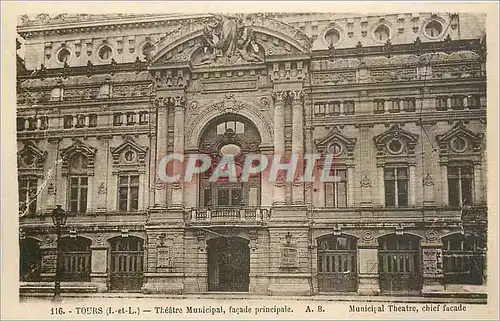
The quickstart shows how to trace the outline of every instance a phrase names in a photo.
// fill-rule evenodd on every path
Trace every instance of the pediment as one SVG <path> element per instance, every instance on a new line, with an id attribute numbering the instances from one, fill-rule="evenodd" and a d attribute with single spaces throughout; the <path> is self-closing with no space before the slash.
<path id="1" fill-rule="evenodd" d="M 126 135 L 125 140 L 122 144 L 115 148 L 111 148 L 111 152 L 113 159 L 113 165 L 136 166 L 145 166 L 145 161 L 147 150 L 147 146 L 142 146 L 135 142 L 132 137 Z"/>
<path id="2" fill-rule="evenodd" d="M 84 144 L 80 139 L 76 139 L 73 144 L 66 148 L 61 150 L 62 165 L 63 169 L 68 169 L 69 160 L 71 160 L 73 156 L 77 154 L 81 154 L 86 157 L 88 162 L 87 165 L 88 168 L 94 168 L 95 157 L 97 149 L 91 146 Z"/>
<path id="3" fill-rule="evenodd" d="M 336 157 L 352 157 L 354 152 L 354 147 L 357 140 L 356 138 L 349 138 L 345 136 L 340 132 L 339 128 L 335 126 L 330 131 L 327 135 L 320 139 L 316 139 L 315 143 L 318 150 L 323 157 L 326 154 L 331 154 Z"/>
<path id="4" fill-rule="evenodd" d="M 438 142 L 440 148 L 440 152 L 442 155 L 451 153 L 456 154 L 463 154 L 470 153 L 479 152 L 481 148 L 481 144 L 484 135 L 481 133 L 477 134 L 466 128 L 463 121 L 458 121 L 449 131 L 441 135 L 437 135 L 436 138 Z"/>
<path id="5" fill-rule="evenodd" d="M 214 15 L 210 18 L 197 20 L 173 31 L 160 39 L 156 46 L 158 50 L 151 60 L 152 66 L 157 65 L 185 63 L 190 63 L 193 67 L 218 65 L 258 63 L 263 62 L 266 56 L 303 53 L 310 52 L 312 40 L 301 31 L 283 22 L 277 20 L 266 18 L 259 14 L 233 16 L 221 15 Z"/>
<path id="6" fill-rule="evenodd" d="M 18 161 L 18 165 L 19 169 L 43 169 L 44 163 L 46 158 L 47 152 L 40 150 L 32 141 L 28 141 L 24 143 L 24 147 L 17 153 Z"/>
<path id="7" fill-rule="evenodd" d="M 397 124 L 390 126 L 389 129 L 378 135 L 374 137 L 374 141 L 377 148 L 377 155 L 379 156 L 391 154 L 392 155 L 405 154 L 410 155 L 414 155 L 415 151 L 415 147 L 419 136 L 403 129 Z"/>

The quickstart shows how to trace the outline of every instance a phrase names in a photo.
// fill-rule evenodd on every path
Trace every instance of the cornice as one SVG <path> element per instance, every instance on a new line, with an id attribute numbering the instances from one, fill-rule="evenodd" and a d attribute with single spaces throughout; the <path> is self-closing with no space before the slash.
<path id="1" fill-rule="evenodd" d="M 140 28 L 157 27 L 172 24 L 178 24 L 183 21 L 208 17 L 208 14 L 193 14 L 189 15 L 183 14 L 156 14 L 149 16 L 126 17 L 115 19 L 111 19 L 107 18 L 99 21 L 95 19 L 83 21 L 83 20 L 78 21 L 50 20 L 44 23 L 25 24 L 17 27 L 17 32 L 24 38 L 32 38 L 41 36 L 76 33 L 86 33 L 104 30 L 125 29 Z"/>

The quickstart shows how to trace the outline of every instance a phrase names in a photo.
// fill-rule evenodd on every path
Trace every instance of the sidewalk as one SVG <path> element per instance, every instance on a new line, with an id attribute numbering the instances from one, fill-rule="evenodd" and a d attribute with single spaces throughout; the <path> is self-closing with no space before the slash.
<path id="1" fill-rule="evenodd" d="M 404 303 L 408 302 L 421 303 L 447 303 L 456 302 L 474 304 L 483 304 L 487 303 L 487 294 L 485 286 L 456 285 L 451 286 L 447 286 L 444 291 L 423 293 L 423 296 L 390 296 L 386 295 L 372 296 L 362 296 L 350 294 L 319 294 L 311 296 L 275 296 L 257 295 L 245 293 L 214 293 L 192 294 L 179 295 L 161 294 L 125 293 L 108 292 L 104 293 L 62 293 L 61 298 L 65 301 L 81 300 L 86 298 L 91 299 L 127 300 L 144 299 L 193 300 L 280 300 L 338 302 L 385 302 Z M 43 293 L 26 293 L 21 295 L 21 301 L 42 300 L 50 300 L 53 295 L 49 292 Z"/>

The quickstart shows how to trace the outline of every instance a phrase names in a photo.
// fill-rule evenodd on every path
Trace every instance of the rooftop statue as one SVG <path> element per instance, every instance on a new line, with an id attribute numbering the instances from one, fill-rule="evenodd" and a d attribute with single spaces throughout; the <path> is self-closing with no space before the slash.
<path id="1" fill-rule="evenodd" d="M 259 47 L 255 40 L 252 27 L 248 24 L 244 24 L 241 18 L 218 14 L 213 17 L 205 26 L 203 30 L 203 55 L 197 65 L 205 65 L 217 62 L 233 63 L 239 60 L 250 62 L 261 62 L 264 60 L 258 55 Z"/>

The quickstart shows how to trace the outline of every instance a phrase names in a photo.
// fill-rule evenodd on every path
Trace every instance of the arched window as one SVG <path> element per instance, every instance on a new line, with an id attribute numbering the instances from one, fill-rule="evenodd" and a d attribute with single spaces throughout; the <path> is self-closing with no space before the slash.
<path id="1" fill-rule="evenodd" d="M 397 235 L 393 234 L 379 238 L 379 269 L 380 287 L 382 292 L 416 291 L 420 290 L 422 285 L 421 262 L 420 246 L 418 237 L 410 235 Z"/>
<path id="2" fill-rule="evenodd" d="M 34 239 L 30 238 L 27 238 L 20 240 L 20 281 L 40 281 L 41 256 L 40 247 L 40 242 Z"/>
<path id="3" fill-rule="evenodd" d="M 232 207 L 255 206 L 260 205 L 260 175 L 251 175 L 247 181 L 241 182 L 241 175 L 246 153 L 257 153 L 260 142 L 260 136 L 256 127 L 247 119 L 241 116 L 233 114 L 229 114 L 215 119 L 207 125 L 203 132 L 200 144 L 200 152 L 209 156 L 212 160 L 212 167 L 200 175 L 200 203 L 202 207 Z M 215 171 L 220 161 L 223 157 L 229 157 L 234 163 L 234 168 L 237 176 L 237 180 L 232 180 L 226 177 L 220 177 L 216 180 L 210 180 Z M 218 215 L 216 212 L 212 215 Z"/>
<path id="4" fill-rule="evenodd" d="M 484 267 L 485 261 L 486 245 L 483 239 L 477 236 L 470 234 L 462 235 L 460 232 L 443 238 L 443 270 L 445 283 L 483 284 Z"/>
<path id="5" fill-rule="evenodd" d="M 387 26 L 383 25 L 379 25 L 374 31 L 374 33 L 375 39 L 381 42 L 386 42 L 390 37 L 390 30 Z"/>
<path id="6" fill-rule="evenodd" d="M 320 292 L 337 292 L 341 291 L 350 292 L 357 290 L 357 261 L 356 257 L 357 247 L 357 239 L 347 236 L 338 236 L 328 235 L 317 240 L 318 248 L 318 286 Z"/>
<path id="7" fill-rule="evenodd" d="M 65 281 L 77 281 L 86 282 L 90 281 L 91 265 L 91 249 L 90 251 L 91 241 L 87 239 L 79 237 L 74 238 L 70 237 L 65 237 L 60 240 L 60 248 L 61 254 L 60 259 L 61 279 Z"/>

